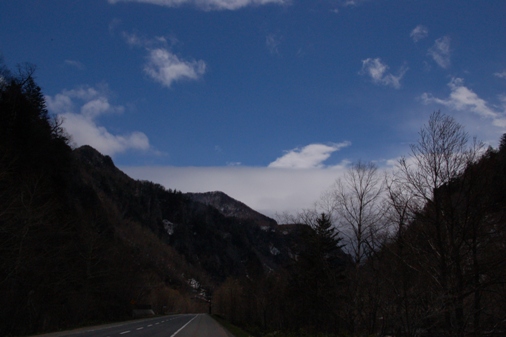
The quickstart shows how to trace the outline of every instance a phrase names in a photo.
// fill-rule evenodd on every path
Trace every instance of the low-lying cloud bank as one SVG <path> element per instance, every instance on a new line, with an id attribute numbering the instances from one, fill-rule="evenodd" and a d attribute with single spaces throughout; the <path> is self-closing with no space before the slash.
<path id="1" fill-rule="evenodd" d="M 311 208 L 325 190 L 327 190 L 346 169 L 349 161 L 343 161 L 338 165 L 329 166 L 324 163 L 333 153 L 352 144 L 348 140 L 340 143 L 332 143 L 326 144 L 316 143 L 287 151 L 266 167 L 251 167 L 235 166 L 211 167 L 140 166 L 120 167 L 123 171 L 133 178 L 141 180 L 146 180 L 158 183 L 167 188 L 175 189 L 185 192 L 198 192 L 221 191 L 266 215 L 273 217 L 277 214 L 298 212 L 303 209 Z"/>
<path id="2" fill-rule="evenodd" d="M 196 192 L 221 191 L 266 215 L 273 217 L 284 212 L 293 213 L 312 206 L 320 197 L 322 192 L 328 189 L 345 170 L 346 165 L 331 168 L 293 169 L 258 167 L 182 167 L 160 166 L 156 167 L 138 166 L 128 166 L 120 167 L 124 172 L 133 178 L 143 180 L 147 180 L 158 183 L 167 188 L 175 189 L 185 192 Z"/>

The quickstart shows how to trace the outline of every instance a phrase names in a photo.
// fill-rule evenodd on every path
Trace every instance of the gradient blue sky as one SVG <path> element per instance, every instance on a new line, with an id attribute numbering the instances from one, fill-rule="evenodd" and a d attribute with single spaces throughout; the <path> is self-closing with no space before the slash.
<path id="1" fill-rule="evenodd" d="M 266 214 L 308 207 L 339 175 L 349 163 L 357 160 L 374 161 L 381 167 L 386 167 L 401 156 L 409 154 L 409 144 L 416 141 L 418 131 L 435 109 L 454 116 L 470 134 L 495 147 L 506 126 L 506 0 L 434 0 L 86 0 L 2 0 L 0 4 L 0 56 L 9 68 L 25 62 L 37 65 L 36 79 L 46 96 L 49 110 L 63 117 L 65 126 L 76 145 L 89 144 L 112 157 L 116 165 L 135 178 L 151 180 L 184 191 L 221 190 Z"/>

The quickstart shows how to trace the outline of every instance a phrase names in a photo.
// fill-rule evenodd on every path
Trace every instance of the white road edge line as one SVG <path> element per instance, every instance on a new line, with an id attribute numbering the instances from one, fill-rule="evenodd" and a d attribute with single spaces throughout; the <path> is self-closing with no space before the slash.
<path id="1" fill-rule="evenodd" d="M 182 330 L 197 317 L 200 315 L 196 315 L 189 321 L 173 334 L 169 337 L 174 337 L 176 335 Z"/>
<path id="2" fill-rule="evenodd" d="M 130 331 L 123 331 L 125 332 L 121 332 L 120 335 L 126 334 L 132 332 Z"/>

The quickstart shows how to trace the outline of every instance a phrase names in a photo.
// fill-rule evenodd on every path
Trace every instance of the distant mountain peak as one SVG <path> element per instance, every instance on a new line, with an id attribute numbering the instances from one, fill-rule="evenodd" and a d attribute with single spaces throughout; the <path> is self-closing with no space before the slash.
<path id="1" fill-rule="evenodd" d="M 82 159 L 84 159 L 95 166 L 98 167 L 116 168 L 111 157 L 107 155 L 104 155 L 94 148 L 88 145 L 84 145 L 74 150 L 74 154 L 78 156 Z"/>
<path id="2" fill-rule="evenodd" d="M 252 220 L 260 226 L 263 227 L 272 227 L 277 226 L 277 222 L 273 219 L 266 216 L 254 210 L 245 204 L 229 196 L 225 193 L 220 191 L 210 191 L 212 192 L 196 193 L 186 193 L 190 198 L 198 202 L 215 207 L 222 215 L 229 217 L 234 217 L 239 219 Z"/>

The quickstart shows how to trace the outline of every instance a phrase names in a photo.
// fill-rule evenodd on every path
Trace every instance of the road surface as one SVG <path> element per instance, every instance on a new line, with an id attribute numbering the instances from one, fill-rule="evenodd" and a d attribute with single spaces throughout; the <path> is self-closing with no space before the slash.
<path id="1" fill-rule="evenodd" d="M 166 316 L 99 326 L 78 329 L 69 331 L 40 335 L 37 337 L 141 337 L 234 337 L 231 333 L 226 330 L 207 314 L 186 314 L 182 315 Z"/>

